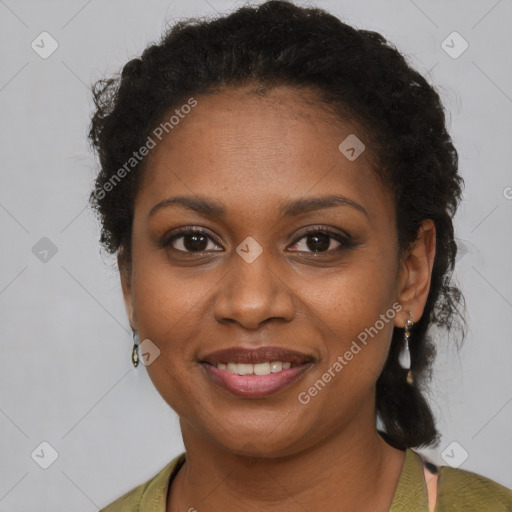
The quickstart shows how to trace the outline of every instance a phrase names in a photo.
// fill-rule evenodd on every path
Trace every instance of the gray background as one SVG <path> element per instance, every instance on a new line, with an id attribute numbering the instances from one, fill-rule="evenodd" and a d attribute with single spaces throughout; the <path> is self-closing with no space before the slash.
<path id="1" fill-rule="evenodd" d="M 192 15 L 211 15 L 231 11 L 243 2 L 214 0 L 134 1 L 89 0 L 56 1 L 0 0 L 0 139 L 2 144 L 0 202 L 1 255 L 0 266 L 0 448 L 0 511 L 94 511 L 151 477 L 183 448 L 176 417 L 153 387 L 144 366 L 134 369 L 130 360 L 132 341 L 114 263 L 99 254 L 99 229 L 86 203 L 96 163 L 85 142 L 92 102 L 88 86 L 103 74 L 118 71 L 127 60 L 139 54 L 149 42 L 158 39 L 166 22 Z M 512 487 L 512 392 L 510 366 L 512 358 L 512 143 L 512 31 L 512 1 L 334 0 L 316 2 L 355 26 L 379 31 L 409 55 L 410 62 L 436 84 L 449 114 L 449 126 L 460 156 L 460 165 L 466 184 L 464 201 L 456 217 L 456 235 L 462 250 L 455 277 L 466 295 L 470 329 L 463 349 L 458 356 L 451 339 L 441 334 L 431 399 L 443 436 L 440 447 L 427 453 L 443 464 L 443 450 L 458 465 L 469 454 L 460 467 L 482 474 Z M 49 32 L 60 46 L 48 59 L 42 59 L 30 46 L 43 30 Z M 451 58 L 440 45 L 455 30 L 470 44 L 459 58 Z M 31 248 L 45 236 L 58 248 L 56 254 L 36 257 Z M 45 470 L 38 464 L 49 460 L 50 450 L 39 444 L 46 440 L 58 453 L 58 458 Z"/>

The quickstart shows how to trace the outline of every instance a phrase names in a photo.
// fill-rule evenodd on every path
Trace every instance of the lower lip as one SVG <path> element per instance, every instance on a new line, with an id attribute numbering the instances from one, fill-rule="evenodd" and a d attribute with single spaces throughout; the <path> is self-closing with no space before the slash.
<path id="1" fill-rule="evenodd" d="M 299 379 L 314 363 L 310 362 L 298 366 L 265 375 L 238 375 L 225 370 L 218 369 L 217 367 L 207 363 L 202 363 L 202 367 L 206 370 L 207 375 L 217 384 L 228 391 L 238 396 L 254 398 L 264 397 L 277 392 L 287 387 Z"/>

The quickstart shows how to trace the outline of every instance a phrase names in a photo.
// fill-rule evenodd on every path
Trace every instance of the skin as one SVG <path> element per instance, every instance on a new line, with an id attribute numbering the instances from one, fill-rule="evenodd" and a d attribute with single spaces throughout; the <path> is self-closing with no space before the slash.
<path id="1" fill-rule="evenodd" d="M 158 391 L 179 416 L 188 459 L 172 483 L 166 511 L 275 511 L 389 511 L 404 459 L 404 452 L 392 448 L 376 433 L 375 384 L 386 359 L 394 327 L 403 328 L 409 311 L 418 322 L 427 300 L 435 251 L 435 228 L 431 219 L 423 222 L 413 249 L 399 262 L 393 197 L 372 171 L 370 146 L 353 162 L 340 153 L 338 146 L 352 132 L 364 141 L 364 134 L 355 124 L 337 119 L 316 107 L 314 93 L 280 86 L 262 95 L 250 94 L 248 88 L 225 89 L 211 96 L 197 96 L 198 105 L 153 149 L 135 202 L 131 265 L 119 258 L 123 294 L 132 329 L 138 330 L 141 340 L 150 339 L 162 352 L 146 369 Z M 271 344 L 311 354 L 316 362 L 296 383 L 272 395 L 260 399 L 236 397 L 212 383 L 197 360 L 209 352 L 234 346 L 252 348 Z M 305 406 L 298 401 L 298 393 L 308 390 L 364 330 L 376 322 L 396 302 L 404 308 Z M 279 216 L 280 205 L 293 199 L 340 194 L 362 205 L 368 214 L 346 205 L 317 210 L 290 217 Z M 227 211 L 224 218 L 202 214 L 176 205 L 164 207 L 148 217 L 150 210 L 163 199 L 179 195 L 200 196 L 221 202 Z M 204 242 L 205 253 L 181 252 L 190 247 L 190 237 L 179 238 L 164 248 L 159 242 L 182 226 L 202 227 L 213 235 Z M 348 249 L 333 238 L 321 238 L 326 247 L 317 252 L 302 231 L 306 225 L 348 233 L 358 244 Z M 235 250 L 250 235 L 264 250 L 256 260 L 248 264 Z"/>

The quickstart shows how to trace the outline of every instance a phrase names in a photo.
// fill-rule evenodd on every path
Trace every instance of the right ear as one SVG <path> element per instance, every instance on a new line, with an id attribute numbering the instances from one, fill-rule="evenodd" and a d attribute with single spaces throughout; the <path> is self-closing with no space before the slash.
<path id="1" fill-rule="evenodd" d="M 120 277 L 122 292 L 125 305 L 130 325 L 133 330 L 137 330 L 132 295 L 132 287 L 131 262 L 126 257 L 122 248 L 121 248 L 117 255 L 117 260 Z"/>

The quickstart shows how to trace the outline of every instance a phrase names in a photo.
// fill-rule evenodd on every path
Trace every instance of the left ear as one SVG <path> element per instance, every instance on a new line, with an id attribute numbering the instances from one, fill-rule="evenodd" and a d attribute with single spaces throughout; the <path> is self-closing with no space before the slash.
<path id="1" fill-rule="evenodd" d="M 422 316 L 430 289 L 432 270 L 434 262 L 436 249 L 436 230 L 434 222 L 430 219 L 426 219 L 422 223 L 418 231 L 417 237 L 409 252 L 404 258 L 398 276 L 398 301 L 402 306 L 402 311 L 395 316 L 395 326 L 400 328 L 404 327 L 406 321 L 409 317 L 409 312 L 412 312 L 413 322 L 417 322 Z"/>

